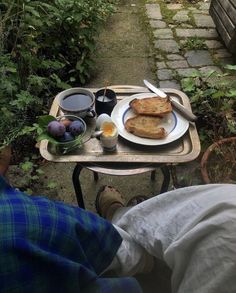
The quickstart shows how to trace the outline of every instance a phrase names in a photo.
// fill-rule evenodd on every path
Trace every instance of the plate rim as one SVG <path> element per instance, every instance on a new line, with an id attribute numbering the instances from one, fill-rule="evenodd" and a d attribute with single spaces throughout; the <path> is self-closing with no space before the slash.
<path id="1" fill-rule="evenodd" d="M 116 118 L 115 116 L 115 112 L 124 104 L 128 103 L 134 99 L 137 98 L 142 99 L 145 94 L 145 97 L 152 97 L 157 96 L 156 94 L 152 93 L 138 93 L 125 98 L 118 102 L 113 109 L 111 116 L 112 121 L 117 125 L 118 132 L 121 137 L 128 141 L 139 145 L 152 146 L 159 146 L 171 143 L 177 140 L 183 136 L 185 134 L 189 127 L 189 121 L 188 121 L 177 112 L 173 109 L 173 115 L 175 115 L 177 120 L 176 127 L 174 128 L 177 128 L 178 123 L 178 119 L 181 119 L 185 124 L 182 131 L 180 133 L 176 138 L 174 136 L 172 140 L 161 139 L 154 139 L 144 138 L 136 136 L 133 135 L 135 139 L 126 136 L 126 134 L 130 135 L 131 134 L 124 129 L 120 129 L 120 128 L 118 124 L 122 123 L 120 124 L 124 125 L 123 120 L 123 114 L 125 113 L 122 113 L 121 117 Z M 122 120 L 117 122 L 116 120 L 120 120 L 118 119 Z"/>

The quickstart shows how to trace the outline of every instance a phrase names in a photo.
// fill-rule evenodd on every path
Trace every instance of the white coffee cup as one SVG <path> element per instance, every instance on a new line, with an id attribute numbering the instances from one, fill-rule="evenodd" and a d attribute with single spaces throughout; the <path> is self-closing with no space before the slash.
<path id="1" fill-rule="evenodd" d="M 105 151 L 113 151 L 117 148 L 116 147 L 118 140 L 118 131 L 116 125 L 112 122 L 107 122 L 107 121 L 102 124 L 100 129 L 103 131 L 100 137 L 100 140 L 101 144 Z"/>

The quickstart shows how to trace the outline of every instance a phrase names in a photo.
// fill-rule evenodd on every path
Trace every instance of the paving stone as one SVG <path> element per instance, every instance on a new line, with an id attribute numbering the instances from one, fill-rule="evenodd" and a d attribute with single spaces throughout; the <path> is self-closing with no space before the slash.
<path id="1" fill-rule="evenodd" d="M 193 11 L 191 12 L 200 11 L 195 7 L 188 7 L 188 10 Z M 202 11 L 201 12 L 202 14 Z"/>
<path id="2" fill-rule="evenodd" d="M 171 29 L 167 28 L 161 28 L 163 29 L 158 29 L 154 30 L 153 35 L 154 33 L 154 37 L 161 39 L 171 39 L 173 38 L 173 34 Z"/>
<path id="3" fill-rule="evenodd" d="M 157 49 L 159 49 L 165 52 L 170 53 L 178 53 L 179 51 L 179 47 L 178 43 L 174 40 L 159 40 L 154 43 L 154 47 Z"/>
<path id="4" fill-rule="evenodd" d="M 205 43 L 209 49 L 218 49 L 223 47 L 223 45 L 220 41 L 214 40 L 205 40 Z"/>
<path id="5" fill-rule="evenodd" d="M 157 76 L 159 80 L 169 80 L 173 78 L 173 71 L 169 69 L 158 69 L 157 72 Z"/>
<path id="6" fill-rule="evenodd" d="M 215 66 L 207 66 L 199 68 L 199 71 L 202 73 L 207 73 L 213 70 L 219 73 L 222 73 L 222 71 L 219 67 Z"/>
<path id="7" fill-rule="evenodd" d="M 172 10 L 178 10 L 182 8 L 182 4 L 167 4 L 167 9 Z"/>
<path id="8" fill-rule="evenodd" d="M 182 23 L 180 24 L 182 28 L 193 28 L 193 26 L 187 23 Z"/>
<path id="9" fill-rule="evenodd" d="M 184 60 L 184 57 L 178 54 L 170 54 L 166 56 L 168 60 Z"/>
<path id="10" fill-rule="evenodd" d="M 220 62 L 222 66 L 229 65 L 230 65 L 234 64 L 235 66 L 235 60 L 232 58 L 224 58 L 220 59 Z"/>
<path id="11" fill-rule="evenodd" d="M 218 50 L 217 51 L 215 55 L 214 53 L 214 57 L 217 58 L 225 58 L 232 57 L 232 54 L 230 53 L 225 49 L 220 49 Z"/>
<path id="12" fill-rule="evenodd" d="M 145 7 L 146 5 L 146 10 L 148 18 L 153 19 L 161 20 L 162 18 L 161 10 L 160 9 L 160 5 L 158 4 L 146 4 Z"/>
<path id="13" fill-rule="evenodd" d="M 182 22 L 186 22 L 190 20 L 189 16 L 188 15 L 188 11 L 179 11 L 179 13 L 178 11 L 172 19 L 173 19 L 173 20 L 181 23 Z"/>
<path id="14" fill-rule="evenodd" d="M 207 15 L 197 14 L 193 14 L 194 20 L 196 24 L 197 27 L 202 27 L 215 28 L 215 25 L 211 17 L 212 16 Z"/>
<path id="15" fill-rule="evenodd" d="M 190 50 L 192 51 L 188 51 L 185 55 L 190 66 L 201 66 L 210 65 L 214 64 L 214 63 L 209 52 L 205 50 Z"/>
<path id="16" fill-rule="evenodd" d="M 179 38 L 180 37 L 184 38 L 197 36 L 198 37 L 207 38 L 211 39 L 212 38 L 217 38 L 218 36 L 218 34 L 216 30 L 214 29 L 207 29 L 203 28 L 201 29 L 176 29 L 176 34 Z"/>
<path id="17" fill-rule="evenodd" d="M 157 28 L 165 28 L 167 26 L 166 23 L 166 22 L 159 20 L 150 20 L 149 22 L 151 27 L 154 29 Z"/>
<path id="18" fill-rule="evenodd" d="M 203 10 L 207 10 L 208 11 L 210 7 L 210 3 L 206 3 L 208 2 L 204 3 L 201 3 L 199 7 L 199 9 Z"/>
<path id="19" fill-rule="evenodd" d="M 175 80 L 168 80 L 164 81 L 160 81 L 159 83 L 159 87 L 162 88 L 168 88 L 180 90 L 181 88 L 180 84 Z"/>
<path id="20" fill-rule="evenodd" d="M 192 13 L 198 14 L 209 15 L 209 12 L 206 10 L 196 10 L 191 12 L 194 12 Z"/>
<path id="21" fill-rule="evenodd" d="M 165 57 L 164 56 L 160 54 L 156 54 L 155 57 L 158 61 L 161 61 L 165 59 Z"/>
<path id="22" fill-rule="evenodd" d="M 189 67 L 187 61 L 185 60 L 178 60 L 174 61 L 167 61 L 166 63 L 169 67 L 173 69 L 180 68 L 187 68 Z"/>
<path id="23" fill-rule="evenodd" d="M 157 69 L 162 69 L 167 68 L 167 66 L 165 62 L 163 61 L 159 61 L 161 62 L 156 62 L 156 65 Z"/>
<path id="24" fill-rule="evenodd" d="M 197 69 L 193 68 L 184 68 L 180 69 L 176 69 L 177 73 L 182 77 L 188 77 L 194 73 L 198 72 L 197 71 Z"/>

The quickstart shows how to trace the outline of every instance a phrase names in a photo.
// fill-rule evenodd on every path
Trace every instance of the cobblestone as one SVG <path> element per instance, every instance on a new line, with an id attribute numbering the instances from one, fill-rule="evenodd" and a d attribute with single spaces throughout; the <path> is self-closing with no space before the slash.
<path id="1" fill-rule="evenodd" d="M 167 68 L 167 66 L 165 62 L 163 61 L 159 61 L 161 62 L 156 62 L 156 66 L 158 69 L 162 69 Z"/>
<path id="2" fill-rule="evenodd" d="M 167 80 L 163 81 L 160 81 L 159 83 L 159 87 L 162 88 L 167 88 L 180 90 L 181 88 L 180 84 L 175 80 Z"/>
<path id="3" fill-rule="evenodd" d="M 155 38 L 164 39 L 169 39 L 173 38 L 173 34 L 171 29 L 167 28 L 160 28 L 162 29 L 158 29 L 154 30 L 154 36 Z"/>
<path id="4" fill-rule="evenodd" d="M 146 4 L 146 9 L 148 18 L 153 19 L 162 20 L 162 16 L 160 8 L 160 5 L 158 4 Z"/>
<path id="5" fill-rule="evenodd" d="M 220 41 L 214 40 L 205 40 L 205 43 L 209 49 L 218 49 L 223 47 L 223 45 Z"/>
<path id="6" fill-rule="evenodd" d="M 201 3 L 199 7 L 201 10 L 207 10 L 208 11 L 210 7 L 210 3 Z"/>
<path id="7" fill-rule="evenodd" d="M 222 71 L 219 67 L 215 66 L 207 66 L 199 68 L 199 71 L 202 73 L 207 73 L 213 70 L 219 73 L 222 73 Z"/>
<path id="8" fill-rule="evenodd" d="M 159 80 L 169 80 L 173 78 L 173 71 L 169 69 L 158 69 L 157 72 L 157 76 Z"/>
<path id="9" fill-rule="evenodd" d="M 235 62 L 233 58 L 224 58 L 220 59 L 220 64 L 223 66 L 227 65 L 231 65 L 234 64 L 235 66 Z"/>
<path id="10" fill-rule="evenodd" d="M 183 69 L 176 69 L 176 72 L 182 77 L 188 77 L 194 73 L 196 73 L 198 70 L 194 68 L 183 68 L 185 69 L 181 68 Z"/>
<path id="11" fill-rule="evenodd" d="M 176 29 L 176 35 L 179 37 L 185 38 L 188 37 L 192 37 L 197 36 L 195 37 L 210 38 L 217 38 L 218 36 L 218 34 L 215 29 L 207 29 L 203 28 L 201 29 Z"/>
<path id="12" fill-rule="evenodd" d="M 183 7 L 182 4 L 167 4 L 167 9 L 172 10 L 178 10 L 182 8 Z"/>
<path id="13" fill-rule="evenodd" d="M 197 27 L 201 27 L 202 29 L 202 27 L 215 28 L 215 25 L 211 17 L 212 16 L 207 15 L 197 14 L 193 14 L 194 20 L 197 26 Z"/>
<path id="14" fill-rule="evenodd" d="M 147 12 L 150 24 L 153 29 L 153 34 L 155 38 L 154 46 L 158 51 L 156 58 L 157 77 L 159 80 L 160 87 L 167 88 L 175 88 L 180 89 L 179 81 L 175 79 L 175 72 L 182 78 L 188 77 L 195 72 L 208 72 L 212 70 L 222 73 L 223 66 L 227 64 L 235 64 L 232 56 L 225 47 L 216 30 L 215 25 L 209 13 L 210 2 L 199 1 L 191 6 L 185 6 L 180 3 L 170 3 L 171 1 L 161 0 L 166 6 L 166 8 L 174 13 L 170 24 L 162 16 L 159 4 L 146 4 Z M 186 38 L 197 37 L 203 41 L 206 45 L 205 50 L 187 50 L 181 45 L 186 42 Z"/>
<path id="15" fill-rule="evenodd" d="M 167 26 L 166 23 L 166 22 L 159 20 L 150 20 L 150 26 L 154 29 L 165 28 Z"/>
<path id="16" fill-rule="evenodd" d="M 224 49 L 221 49 L 217 50 L 216 54 L 214 54 L 214 57 L 219 58 L 225 58 L 232 57 L 232 54 L 227 51 L 227 50 L 223 48 Z"/>
<path id="17" fill-rule="evenodd" d="M 155 56 L 158 61 L 163 61 L 165 59 L 163 55 L 159 54 L 156 54 Z"/>
<path id="18" fill-rule="evenodd" d="M 154 44 L 155 48 L 163 51 L 169 53 L 178 53 L 179 51 L 179 47 L 178 43 L 174 40 L 159 40 L 154 42 L 156 43 Z"/>
<path id="19" fill-rule="evenodd" d="M 184 57 L 178 54 L 170 54 L 166 56 L 168 60 L 184 60 Z"/>
<path id="20" fill-rule="evenodd" d="M 189 67 L 187 61 L 185 60 L 177 60 L 175 61 L 167 61 L 166 63 L 168 66 L 169 67 L 173 69 L 178 68 L 185 68 Z"/>
<path id="21" fill-rule="evenodd" d="M 180 11 L 176 13 L 176 14 L 173 18 L 173 20 L 181 23 L 182 22 L 186 22 L 190 20 L 189 16 L 188 15 L 188 11 L 187 11 L 183 10 L 185 11 Z"/>
<path id="22" fill-rule="evenodd" d="M 193 51 L 188 51 L 185 55 L 190 66 L 194 66 L 198 67 L 207 65 L 211 65 L 214 64 L 210 54 L 208 51 L 204 50 L 191 50 Z"/>

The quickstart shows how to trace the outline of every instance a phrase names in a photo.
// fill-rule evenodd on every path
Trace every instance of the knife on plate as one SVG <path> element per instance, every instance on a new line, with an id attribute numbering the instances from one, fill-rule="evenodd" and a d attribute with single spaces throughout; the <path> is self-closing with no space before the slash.
<path id="1" fill-rule="evenodd" d="M 171 97 L 161 90 L 157 88 L 149 82 L 147 80 L 143 80 L 143 81 L 147 88 L 159 96 L 159 97 L 164 98 L 168 98 L 171 103 L 181 114 L 183 116 L 189 121 L 193 122 L 197 120 L 197 116 L 196 116 L 189 110 L 184 106 L 180 104 L 180 103 L 176 101 Z"/>

